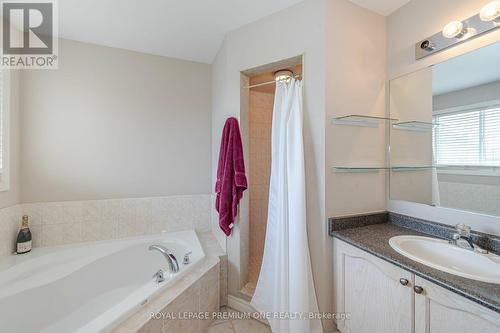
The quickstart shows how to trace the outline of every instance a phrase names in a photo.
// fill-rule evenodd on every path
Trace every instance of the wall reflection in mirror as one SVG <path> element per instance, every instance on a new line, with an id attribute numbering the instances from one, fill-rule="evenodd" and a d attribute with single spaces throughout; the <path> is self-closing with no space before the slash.
<path id="1" fill-rule="evenodd" d="M 390 128 L 390 200 L 399 200 L 433 205 L 480 213 L 500 216 L 500 42 L 491 45 L 441 63 L 395 79 L 390 82 L 390 116 L 399 120 L 393 122 Z"/>

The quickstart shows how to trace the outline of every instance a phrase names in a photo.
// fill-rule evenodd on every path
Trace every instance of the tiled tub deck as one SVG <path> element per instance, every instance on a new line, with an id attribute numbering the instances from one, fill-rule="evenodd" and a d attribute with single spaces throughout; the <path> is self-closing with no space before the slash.
<path id="1" fill-rule="evenodd" d="M 199 333 L 206 332 L 213 321 L 211 314 L 220 310 L 220 299 L 219 295 L 220 281 L 220 262 L 218 257 L 208 256 L 196 269 L 189 273 L 186 277 L 144 306 L 137 312 L 114 329 L 113 333 L 133 332 L 148 333 Z M 190 314 L 196 314 L 205 313 L 209 314 L 208 319 L 188 318 Z"/>

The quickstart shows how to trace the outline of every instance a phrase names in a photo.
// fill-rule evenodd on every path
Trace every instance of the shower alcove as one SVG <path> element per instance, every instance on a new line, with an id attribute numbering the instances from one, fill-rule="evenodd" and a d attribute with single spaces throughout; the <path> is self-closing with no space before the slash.
<path id="1" fill-rule="evenodd" d="M 303 76 L 302 56 L 298 56 L 241 72 L 240 124 L 243 144 L 246 170 L 248 181 L 248 188 L 240 205 L 239 223 L 233 236 L 227 240 L 227 248 L 229 264 L 228 283 L 229 305 L 238 308 L 238 304 L 248 304 L 254 293 L 258 279 L 262 262 L 266 234 L 267 220 L 269 185 L 271 169 L 271 138 L 275 88 L 275 72 L 282 70 L 290 70 L 296 75 Z"/>

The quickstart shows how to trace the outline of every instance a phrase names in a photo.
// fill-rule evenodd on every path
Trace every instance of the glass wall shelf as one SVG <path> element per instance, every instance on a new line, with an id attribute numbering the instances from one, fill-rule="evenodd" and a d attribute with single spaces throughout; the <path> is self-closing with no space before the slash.
<path id="1" fill-rule="evenodd" d="M 390 121 L 398 121 L 398 119 L 382 117 L 375 116 L 353 115 L 345 115 L 347 116 L 336 117 L 332 119 L 332 124 L 345 125 L 359 126 L 370 127 L 378 127 L 381 122 Z"/>
<path id="2" fill-rule="evenodd" d="M 500 166 L 481 166 L 459 165 L 441 165 L 437 166 L 427 165 L 415 165 L 411 166 L 407 165 L 399 165 L 401 166 L 384 167 L 354 166 L 336 166 L 332 167 L 332 171 L 337 172 L 353 172 L 377 172 L 381 170 L 389 170 L 394 172 L 417 171 L 431 170 L 434 169 L 439 170 L 462 171 L 469 171 L 480 170 L 487 171 L 500 172 Z"/>
<path id="3" fill-rule="evenodd" d="M 404 121 L 406 122 L 401 122 L 393 123 L 392 125 L 394 129 L 408 130 L 415 131 L 423 131 L 425 132 L 430 131 L 435 128 L 439 124 L 429 122 L 415 121 Z"/>
<path id="4" fill-rule="evenodd" d="M 335 172 L 353 173 L 358 172 L 362 173 L 363 172 L 377 172 L 381 170 L 389 170 L 395 172 L 416 171 L 420 171 L 434 169 L 438 167 L 432 166 L 404 166 L 382 167 L 362 167 L 348 166 L 350 167 L 342 166 L 335 166 L 331 169 Z"/>
<path id="5" fill-rule="evenodd" d="M 419 171 L 428 170 L 436 168 L 435 166 L 392 166 L 391 169 L 391 171 L 396 172 L 415 171 Z"/>
<path id="6" fill-rule="evenodd" d="M 373 172 L 377 172 L 381 170 L 387 170 L 390 168 L 384 167 L 352 167 L 336 166 L 331 169 L 335 172 L 352 173 L 360 173 Z"/>

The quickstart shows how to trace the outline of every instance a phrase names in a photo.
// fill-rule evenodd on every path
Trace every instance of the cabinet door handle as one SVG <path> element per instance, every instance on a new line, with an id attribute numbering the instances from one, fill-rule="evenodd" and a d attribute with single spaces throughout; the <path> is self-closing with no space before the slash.
<path id="1" fill-rule="evenodd" d="M 414 286 L 414 288 L 413 288 L 415 293 L 420 294 L 422 294 L 423 290 L 424 291 L 423 287 L 419 286 Z"/>
<path id="2" fill-rule="evenodd" d="M 410 283 L 409 282 L 408 280 L 404 278 L 400 278 L 399 281 L 401 285 L 406 286 Z"/>

